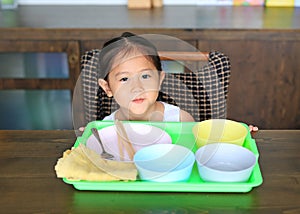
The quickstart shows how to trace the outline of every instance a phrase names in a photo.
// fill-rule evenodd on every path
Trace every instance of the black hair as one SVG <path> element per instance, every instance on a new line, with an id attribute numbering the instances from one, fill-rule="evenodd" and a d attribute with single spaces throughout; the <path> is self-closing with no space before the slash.
<path id="1" fill-rule="evenodd" d="M 99 56 L 99 62 L 100 70 L 99 77 L 107 79 L 109 71 L 111 70 L 116 58 L 118 57 L 122 59 L 124 57 L 135 52 L 143 54 L 149 61 L 153 63 L 155 67 L 159 72 L 162 71 L 162 67 L 160 58 L 159 58 L 157 50 L 155 46 L 151 42 L 146 39 L 142 37 L 129 32 L 125 32 L 120 36 L 112 39 L 108 41 L 104 44 Z"/>

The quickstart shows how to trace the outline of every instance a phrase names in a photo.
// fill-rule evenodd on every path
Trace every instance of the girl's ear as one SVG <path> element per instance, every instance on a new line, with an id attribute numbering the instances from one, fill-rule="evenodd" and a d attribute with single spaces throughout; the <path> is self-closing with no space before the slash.
<path id="1" fill-rule="evenodd" d="M 107 81 L 103 79 L 99 79 L 98 82 L 99 86 L 104 90 L 108 97 L 112 97 L 113 95 L 111 90 Z"/>
<path id="2" fill-rule="evenodd" d="M 161 85 L 165 77 L 165 73 L 166 72 L 162 71 L 160 73 L 160 80 L 159 87 L 161 87 Z"/>

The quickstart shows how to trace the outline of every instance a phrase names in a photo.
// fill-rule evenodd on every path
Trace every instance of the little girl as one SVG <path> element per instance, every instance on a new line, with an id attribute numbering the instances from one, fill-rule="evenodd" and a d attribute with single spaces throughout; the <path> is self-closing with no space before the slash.
<path id="1" fill-rule="evenodd" d="M 162 69 L 161 62 L 156 47 L 150 42 L 144 38 L 125 31 L 120 37 L 117 37 L 105 43 L 100 53 L 100 68 L 102 77 L 98 81 L 100 87 L 104 90 L 108 97 L 114 97 L 120 108 L 102 120 L 133 120 L 156 121 L 168 121 L 183 122 L 194 121 L 194 118 L 187 112 L 176 106 L 161 102 L 157 100 L 160 88 L 166 74 Z M 258 131 L 257 127 L 250 125 L 249 127 L 251 131 Z"/>
<path id="2" fill-rule="evenodd" d="M 98 82 L 101 88 L 104 90 L 108 97 L 113 97 L 119 105 L 119 109 L 103 119 L 104 120 L 134 120 L 157 121 L 174 121 L 179 122 L 190 121 L 194 121 L 193 117 L 187 112 L 176 106 L 161 102 L 157 100 L 161 84 L 166 74 L 162 70 L 161 62 L 155 46 L 147 40 L 141 37 L 125 32 L 122 35 L 105 43 L 100 55 L 100 66 L 101 72 L 104 72 L 106 78 L 100 78 Z"/>

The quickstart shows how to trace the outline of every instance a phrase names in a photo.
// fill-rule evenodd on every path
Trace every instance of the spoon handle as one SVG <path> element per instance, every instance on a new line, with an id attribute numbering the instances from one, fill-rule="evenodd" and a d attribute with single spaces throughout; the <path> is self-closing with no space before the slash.
<path id="1" fill-rule="evenodd" d="M 95 128 L 93 128 L 91 129 L 94 136 L 95 136 L 99 143 L 101 147 L 103 152 L 105 151 L 104 148 L 102 144 L 102 142 L 99 135 L 98 130 Z"/>

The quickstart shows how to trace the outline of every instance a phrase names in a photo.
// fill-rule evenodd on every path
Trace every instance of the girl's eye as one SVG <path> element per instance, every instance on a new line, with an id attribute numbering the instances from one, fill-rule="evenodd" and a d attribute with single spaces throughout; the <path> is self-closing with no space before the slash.
<path id="1" fill-rule="evenodd" d="M 124 77 L 119 80 L 122 82 L 126 82 L 128 79 L 128 77 Z"/>
<path id="2" fill-rule="evenodd" d="M 142 79 L 149 79 L 151 76 L 148 74 L 143 74 L 142 77 Z"/>

